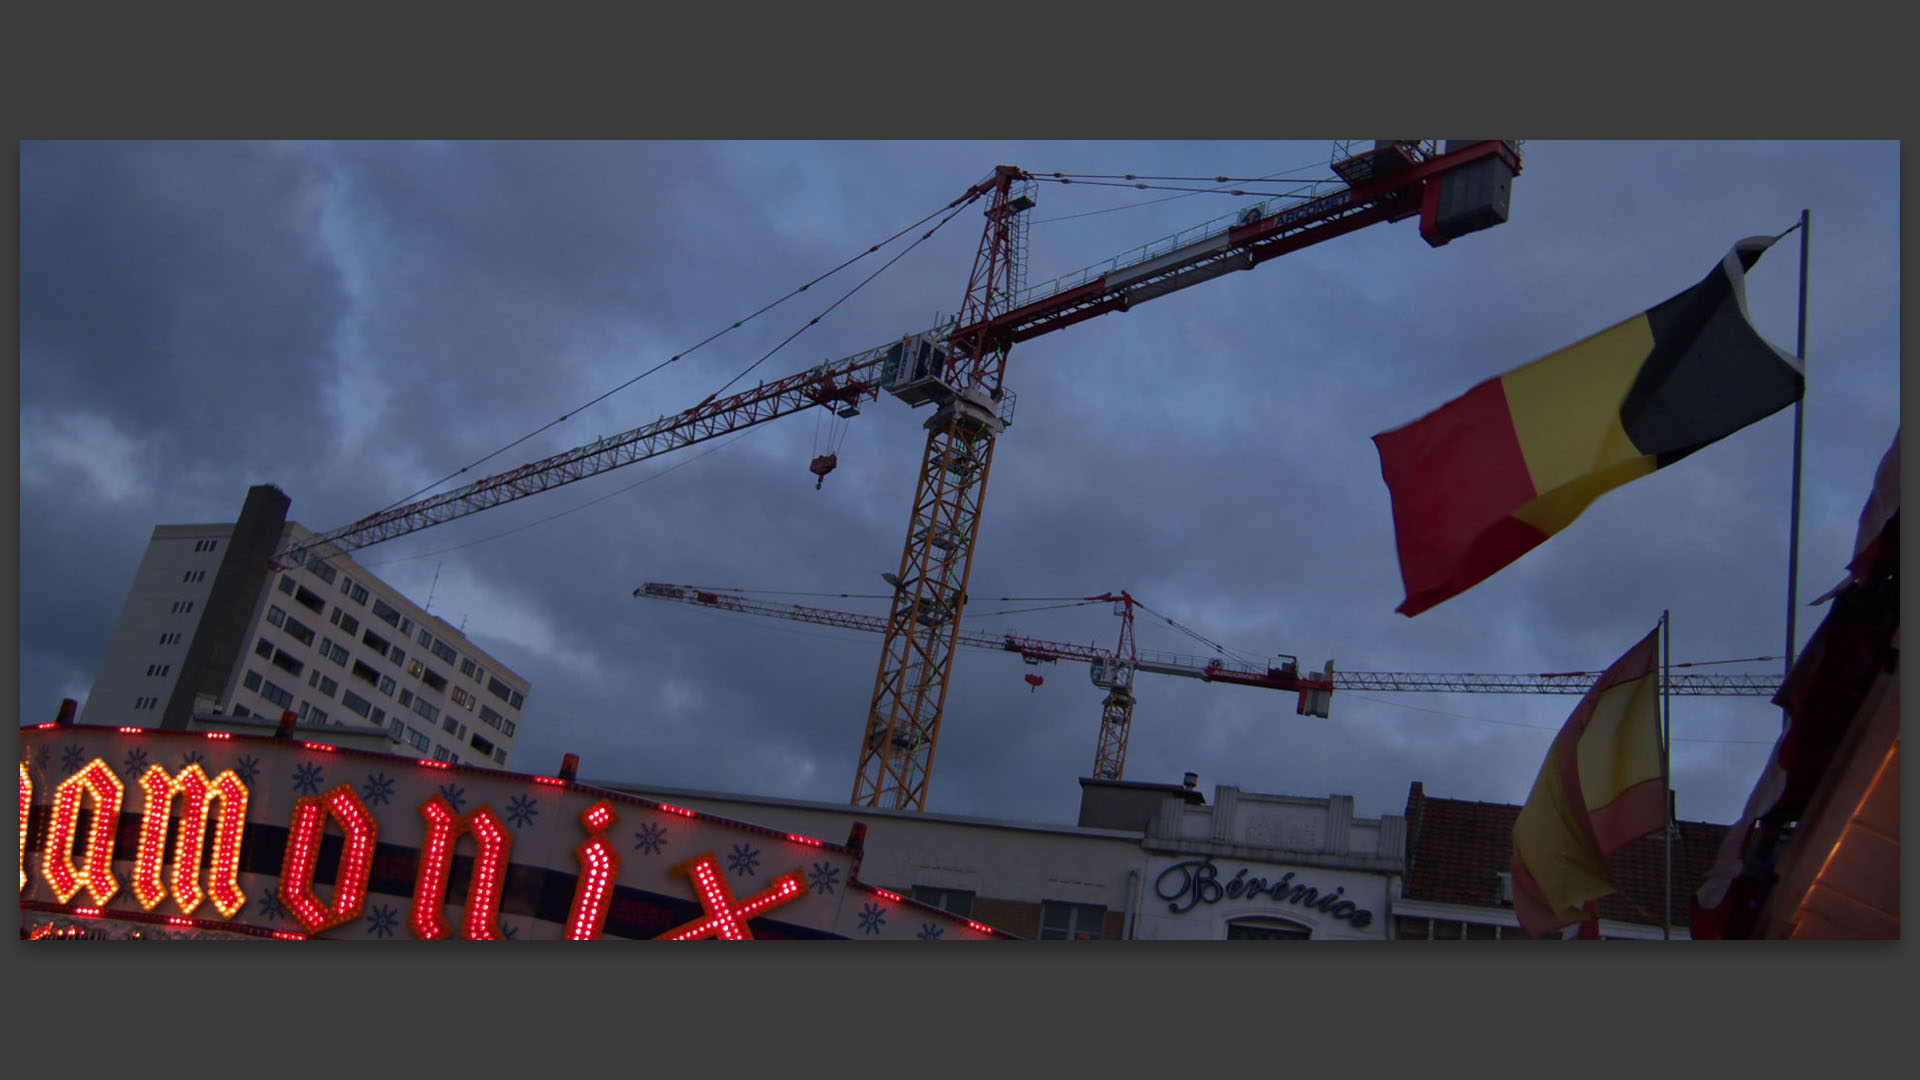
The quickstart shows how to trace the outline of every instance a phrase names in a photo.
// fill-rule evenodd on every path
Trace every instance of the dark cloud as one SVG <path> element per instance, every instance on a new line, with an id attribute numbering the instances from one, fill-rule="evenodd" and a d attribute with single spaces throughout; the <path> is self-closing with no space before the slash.
<path id="1" fill-rule="evenodd" d="M 1388 671 L 1545 671 L 1603 667 L 1672 609 L 1678 660 L 1779 654 L 1791 418 L 1776 416 L 1600 501 L 1570 529 L 1487 583 L 1413 620 L 1403 619 L 1387 497 L 1369 436 L 1415 418 L 1484 379 L 1635 313 L 1698 280 L 1739 236 L 1781 230 L 1811 205 L 1816 224 L 1802 594 L 1836 580 L 1874 467 L 1897 426 L 1896 148 L 1885 144 L 1533 144 L 1508 225 L 1431 250 L 1408 222 L 1378 227 L 1017 347 L 1008 372 L 1019 406 L 998 448 L 970 590 L 983 627 L 1111 646 L 1119 624 L 1104 606 L 998 616 L 988 598 L 1132 592 L 1156 611 L 1242 652 Z M 1252 177 L 1327 161 L 1325 145 L 1064 143 L 29 145 L 22 152 L 22 540 L 23 716 L 43 715 L 96 664 L 147 531 L 157 522 L 230 519 L 250 481 L 281 482 L 304 524 L 327 529 L 387 504 L 630 379 L 948 203 L 1001 161 L 1045 172 Z M 574 751 L 588 776 L 836 801 L 849 796 L 879 638 L 631 598 L 642 580 L 823 593 L 875 593 L 898 560 L 928 413 L 884 399 L 845 426 L 839 468 L 818 491 L 805 466 L 833 430 L 813 414 L 792 417 L 361 552 L 366 565 L 455 623 L 534 683 L 514 767 L 547 772 Z M 1397 813 L 1413 779 L 1446 798 L 1520 800 L 1572 698 L 1337 694 L 1332 720 L 1297 717 L 1293 695 L 1142 675 L 1127 776 L 1301 794 L 1354 793 L 1364 814 Z M 870 285 L 854 288 L 905 244 L 891 246 L 477 470 L 479 476 L 683 409 L 744 370 L 817 314 L 833 311 L 744 379 L 770 379 L 928 327 L 959 305 L 982 221 L 969 206 Z M 1081 669 L 965 650 L 956 659 L 928 808 L 989 817 L 1070 821 L 1092 762 L 1102 697 Z M 1233 209 L 1240 200 L 1118 187 L 1040 184 L 1029 280 L 1073 270 Z M 1758 699 L 1688 698 L 1675 758 L 1682 813 L 1726 820 L 1740 807 L 1779 718 Z M 1788 240 L 1751 275 L 1753 309 L 1764 332 L 1791 348 L 1798 249 Z M 1208 645 L 1143 617 L 1142 647 L 1203 655 Z M 880 613 L 876 599 L 790 596 L 789 601 Z"/>

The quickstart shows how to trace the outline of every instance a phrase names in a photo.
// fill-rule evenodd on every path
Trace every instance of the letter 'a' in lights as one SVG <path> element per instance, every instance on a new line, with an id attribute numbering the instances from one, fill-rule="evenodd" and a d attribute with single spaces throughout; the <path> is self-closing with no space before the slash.
<path id="1" fill-rule="evenodd" d="M 279 895 L 309 935 L 352 921 L 362 913 L 378 831 L 377 821 L 349 784 L 343 783 L 327 792 L 296 800 L 281 876 Z M 314 893 L 316 863 L 328 817 L 339 823 L 345 835 L 330 905 L 323 905 Z"/>
<path id="2" fill-rule="evenodd" d="M 43 873 L 60 903 L 66 904 L 84 886 L 97 905 L 105 905 L 120 886 L 111 868 L 117 823 L 124 790 L 121 782 L 104 760 L 96 758 L 55 788 L 52 819 L 42 862 Z M 86 842 L 85 866 L 76 866 L 72 859 L 82 798 L 90 796 L 94 806 Z"/>

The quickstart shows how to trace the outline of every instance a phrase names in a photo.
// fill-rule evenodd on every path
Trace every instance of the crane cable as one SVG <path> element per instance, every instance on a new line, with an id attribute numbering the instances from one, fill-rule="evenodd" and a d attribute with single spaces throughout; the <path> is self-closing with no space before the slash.
<path id="1" fill-rule="evenodd" d="M 978 195 L 961 197 L 905 227 L 883 240 L 744 317 L 711 334 L 697 343 L 550 421 L 408 495 L 400 497 L 374 513 L 382 513 L 415 500 L 478 466 L 563 422 L 753 320 L 779 305 L 872 254 L 934 218 L 944 210 L 951 210 L 945 218 L 898 255 L 780 344 L 705 400 L 710 401 L 804 331 L 912 249 L 928 238 Z"/>

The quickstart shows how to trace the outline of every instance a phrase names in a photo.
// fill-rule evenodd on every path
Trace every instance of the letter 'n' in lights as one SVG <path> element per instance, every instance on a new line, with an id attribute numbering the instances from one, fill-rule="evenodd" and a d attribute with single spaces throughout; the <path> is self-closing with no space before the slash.
<path id="1" fill-rule="evenodd" d="M 315 934 L 358 918 L 364 906 L 378 830 L 377 821 L 350 785 L 344 783 L 322 794 L 296 800 L 281 876 L 279 895 L 308 934 Z M 328 817 L 339 823 L 345 835 L 330 905 L 323 905 L 313 891 L 316 865 Z"/>
<path id="2" fill-rule="evenodd" d="M 175 777 L 155 763 L 140 778 L 145 804 L 132 890 L 143 910 L 150 911 L 167 895 L 167 884 L 161 878 L 176 794 L 182 802 L 170 885 L 181 914 L 192 915 L 205 899 L 199 881 L 209 816 L 216 801 L 219 805 L 208 887 L 215 909 L 230 919 L 247 900 L 238 883 L 239 853 L 250 792 L 230 768 L 211 780 L 197 763 L 187 766 Z"/>
<path id="3" fill-rule="evenodd" d="M 464 815 L 457 815 L 444 796 L 436 793 L 418 809 L 429 825 L 421 854 L 409 923 L 416 938 L 427 940 L 444 938 L 451 932 L 443 915 L 452 859 L 460 835 L 472 834 L 476 851 L 464 906 L 462 936 L 469 940 L 499 940 L 498 922 L 502 894 L 513 837 L 491 806 L 484 804 Z"/>
<path id="4" fill-rule="evenodd" d="M 708 852 L 673 868 L 674 874 L 686 877 L 693 883 L 705 915 L 657 936 L 662 940 L 693 940 L 697 939 L 750 940 L 753 936 L 747 925 L 747 921 L 773 908 L 795 900 L 806 893 L 807 887 L 799 872 L 789 872 L 775 879 L 770 887 L 736 904 L 713 852 Z"/>
<path id="5" fill-rule="evenodd" d="M 67 903 L 84 886 L 98 905 L 105 905 L 118 889 L 119 883 L 111 869 L 116 829 L 124 790 L 120 781 L 105 761 L 97 757 L 54 789 L 52 820 L 42 862 L 43 873 L 61 904 Z M 92 797 L 93 811 L 87 837 L 84 867 L 76 867 L 72 859 L 81 803 L 84 796 Z"/>

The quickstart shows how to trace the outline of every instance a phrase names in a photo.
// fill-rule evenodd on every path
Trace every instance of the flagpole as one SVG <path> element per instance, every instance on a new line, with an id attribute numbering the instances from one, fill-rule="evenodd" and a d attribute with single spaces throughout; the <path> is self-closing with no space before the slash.
<path id="1" fill-rule="evenodd" d="M 1795 620 L 1803 429 L 1804 379 L 1806 364 L 1806 324 L 1807 310 L 1809 210 L 1804 208 L 1797 226 L 1801 236 L 1798 322 L 1796 352 L 1803 372 L 1803 392 L 1794 404 L 1794 417 L 1787 597 L 1785 664 L 1785 675 L 1791 675 L 1795 657 Z M 1782 707 L 1783 731 L 1788 722 L 1786 709 Z"/>
<path id="2" fill-rule="evenodd" d="M 1671 940 L 1672 904 L 1672 849 L 1674 800 L 1670 774 L 1671 715 L 1670 692 L 1670 610 L 1663 610 L 1661 621 L 1662 653 L 1661 670 L 1661 771 L 1665 803 L 1665 865 L 1662 919 L 1663 940 Z"/>

